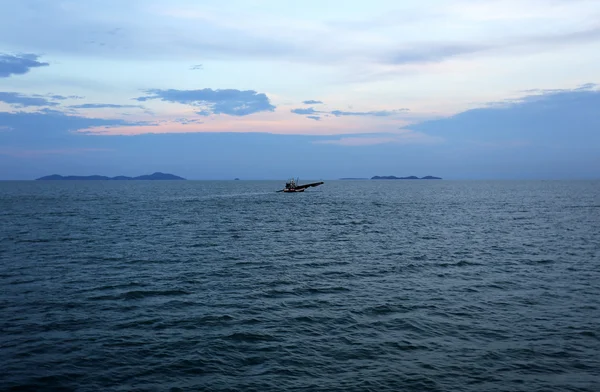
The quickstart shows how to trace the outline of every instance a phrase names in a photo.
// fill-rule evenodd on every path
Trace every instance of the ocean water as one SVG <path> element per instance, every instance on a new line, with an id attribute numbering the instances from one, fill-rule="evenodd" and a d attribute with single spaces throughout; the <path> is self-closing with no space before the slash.
<path id="1" fill-rule="evenodd" d="M 80 391 L 599 391 L 600 383 L 600 181 L 441 181 L 331 181 L 300 194 L 274 193 L 284 185 L 279 181 L 91 182 L 0 182 L 0 390 Z"/>

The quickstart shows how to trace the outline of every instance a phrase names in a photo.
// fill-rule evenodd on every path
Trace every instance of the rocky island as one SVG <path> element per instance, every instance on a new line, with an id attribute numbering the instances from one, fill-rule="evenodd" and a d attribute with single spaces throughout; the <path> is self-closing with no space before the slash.
<path id="1" fill-rule="evenodd" d="M 98 175 L 82 176 L 64 176 L 56 174 L 51 175 L 38 178 L 35 180 L 184 180 L 186 179 L 172 174 L 157 172 L 149 175 L 143 175 L 135 177 L 121 176 L 111 177 Z"/>
<path id="2" fill-rule="evenodd" d="M 420 178 L 416 176 L 401 177 L 391 176 L 374 176 L 370 179 L 375 180 L 438 180 L 443 178 L 431 176 L 427 176 Z"/>

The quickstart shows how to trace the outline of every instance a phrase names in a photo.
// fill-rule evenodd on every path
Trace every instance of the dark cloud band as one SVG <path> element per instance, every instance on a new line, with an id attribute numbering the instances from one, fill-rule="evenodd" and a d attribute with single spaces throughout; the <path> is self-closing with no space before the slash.
<path id="1" fill-rule="evenodd" d="M 23 95 L 19 93 L 13 92 L 0 92 L 0 101 L 16 107 L 25 107 L 34 106 L 38 107 L 43 106 L 57 106 L 59 103 L 49 101 L 45 98 L 37 96 L 32 97 Z"/>
<path id="2" fill-rule="evenodd" d="M 23 54 L 18 56 L 6 54 L 0 54 L 0 78 L 5 77 L 9 77 L 12 75 L 20 75 L 25 74 L 33 68 L 47 66 L 50 64 L 37 61 L 39 56 L 34 54 Z"/>
<path id="3" fill-rule="evenodd" d="M 191 105 L 203 108 L 197 113 L 201 115 L 222 114 L 234 116 L 244 116 L 259 112 L 270 111 L 274 111 L 275 106 L 271 104 L 268 97 L 263 93 L 259 93 L 253 90 L 243 90 L 231 89 L 215 90 L 207 88 L 199 90 L 179 90 L 171 89 L 167 90 L 153 89 L 145 91 L 150 95 L 134 98 L 138 101 L 145 101 L 157 99 L 168 102 L 178 103 Z"/>

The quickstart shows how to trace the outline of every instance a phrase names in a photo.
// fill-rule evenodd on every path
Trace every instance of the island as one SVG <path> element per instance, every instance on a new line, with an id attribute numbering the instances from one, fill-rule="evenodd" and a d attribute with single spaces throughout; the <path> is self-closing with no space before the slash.
<path id="1" fill-rule="evenodd" d="M 51 175 L 38 178 L 35 180 L 184 180 L 186 179 L 172 174 L 157 172 L 149 175 L 143 175 L 135 177 L 121 176 L 111 177 L 98 175 L 82 176 L 64 176 L 56 174 Z"/>
<path id="2" fill-rule="evenodd" d="M 401 177 L 391 176 L 374 176 L 370 179 L 375 180 L 440 180 L 443 178 L 431 176 L 427 176 L 420 178 L 416 176 Z"/>

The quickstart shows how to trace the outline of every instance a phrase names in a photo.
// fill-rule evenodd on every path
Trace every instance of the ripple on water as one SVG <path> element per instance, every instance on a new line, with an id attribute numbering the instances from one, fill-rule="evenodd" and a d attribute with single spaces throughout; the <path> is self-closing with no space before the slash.
<path id="1" fill-rule="evenodd" d="M 96 390 L 395 391 L 595 391 L 600 380 L 599 287 L 600 182 L 350 182 L 330 181 L 316 192 L 289 196 L 271 192 L 281 184 L 270 182 L 186 182 L 178 183 L 0 183 L 0 361 L 0 384 L 7 390 Z"/>

